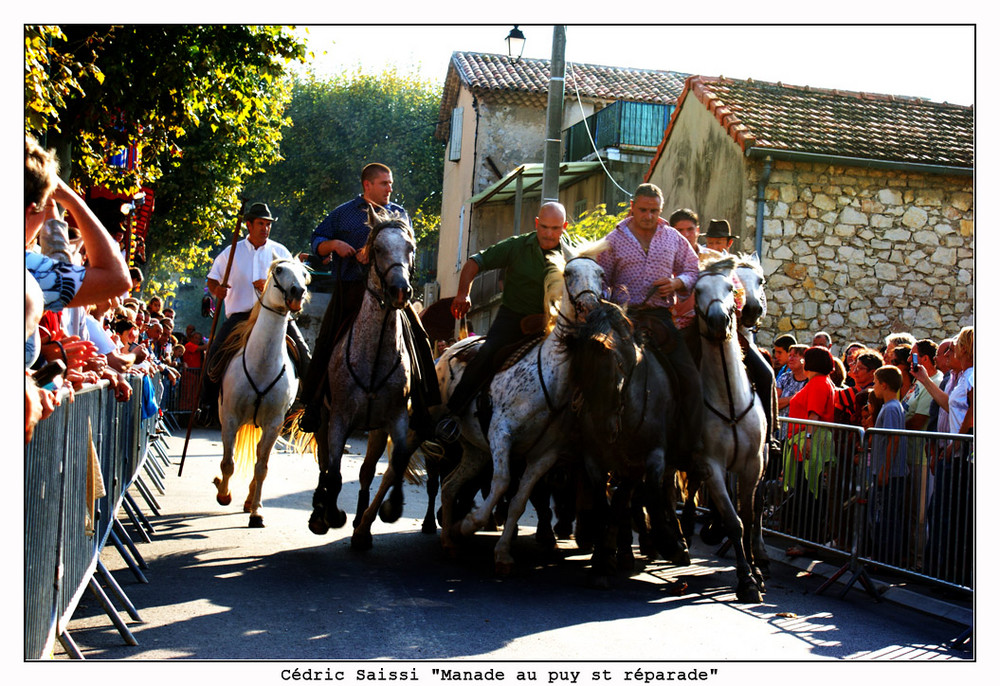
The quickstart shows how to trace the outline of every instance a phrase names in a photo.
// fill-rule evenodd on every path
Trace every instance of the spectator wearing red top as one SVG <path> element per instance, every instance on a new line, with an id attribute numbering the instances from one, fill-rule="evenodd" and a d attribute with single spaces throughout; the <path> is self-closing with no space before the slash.
<path id="1" fill-rule="evenodd" d="M 829 377 L 834 368 L 833 357 L 826 347 L 814 346 L 807 349 L 803 356 L 803 366 L 808 379 L 804 387 L 791 398 L 789 405 L 789 417 L 793 419 L 803 419 L 827 422 L 834 422 L 834 386 Z"/>

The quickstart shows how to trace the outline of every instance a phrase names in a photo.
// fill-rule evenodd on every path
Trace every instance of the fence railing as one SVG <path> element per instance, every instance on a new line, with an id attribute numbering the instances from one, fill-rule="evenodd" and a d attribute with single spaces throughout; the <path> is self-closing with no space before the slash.
<path id="1" fill-rule="evenodd" d="M 876 567 L 912 578 L 965 591 L 973 590 L 974 436 L 902 430 L 868 429 L 829 423 L 781 418 L 782 460 L 769 463 L 758 494 L 763 500 L 763 529 L 844 559 L 844 566 L 822 589 L 850 570 L 854 575 L 844 592 L 859 579 L 872 591 L 866 569 Z"/>
<path id="2" fill-rule="evenodd" d="M 48 656 L 58 638 L 72 655 L 74 646 L 65 629 L 84 591 L 90 586 L 108 610 L 110 603 L 99 585 L 93 580 L 95 571 L 101 572 L 121 600 L 128 601 L 104 571 L 98 557 L 110 537 L 118 547 L 123 536 L 131 544 L 120 524 L 116 535 L 116 513 L 124 506 L 133 517 L 137 509 L 128 491 L 134 484 L 143 488 L 143 497 L 152 503 L 158 468 L 150 458 L 153 452 L 163 455 L 157 411 L 143 418 L 144 378 L 131 376 L 132 394 L 130 401 L 118 402 L 106 382 L 77 392 L 72 403 L 63 401 L 48 418 L 37 424 L 32 441 L 25 447 L 25 652 L 26 660 Z M 116 614 L 112 619 L 125 638 L 131 636 Z M 143 479 L 144 472 L 152 485 Z"/>

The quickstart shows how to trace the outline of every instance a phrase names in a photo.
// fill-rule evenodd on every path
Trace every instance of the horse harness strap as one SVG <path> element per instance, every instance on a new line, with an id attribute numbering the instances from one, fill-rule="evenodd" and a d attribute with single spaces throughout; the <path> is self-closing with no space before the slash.
<path id="1" fill-rule="evenodd" d="M 275 385 L 282 377 L 286 371 L 286 365 L 282 364 L 281 370 L 265 389 L 261 390 L 259 389 L 252 378 L 246 365 L 246 356 L 244 352 L 241 358 L 244 372 L 256 395 L 254 403 L 254 413 L 253 418 L 255 429 L 260 427 L 257 420 L 257 416 L 259 408 L 264 397 Z"/>
<path id="2" fill-rule="evenodd" d="M 733 435 L 733 461 L 735 461 L 738 455 L 738 438 L 737 427 L 739 423 L 750 411 L 754 407 L 755 395 L 751 387 L 750 400 L 748 406 L 738 415 L 736 415 L 736 410 L 731 386 L 723 343 L 720 340 L 719 344 L 721 356 L 723 363 L 723 373 L 726 383 L 727 396 L 729 407 L 729 414 L 725 415 L 710 404 L 706 398 L 704 401 L 705 406 L 720 418 L 729 423 L 731 431 Z"/>

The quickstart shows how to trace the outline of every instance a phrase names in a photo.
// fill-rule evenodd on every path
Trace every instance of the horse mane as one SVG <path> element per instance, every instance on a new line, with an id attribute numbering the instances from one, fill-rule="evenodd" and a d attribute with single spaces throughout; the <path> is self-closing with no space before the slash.
<path id="1" fill-rule="evenodd" d="M 397 212 L 377 211 L 370 211 L 369 214 L 368 224 L 370 229 L 367 241 L 365 247 L 366 254 L 370 254 L 371 249 L 375 239 L 379 232 L 386 228 L 399 228 L 403 230 L 411 240 L 415 240 L 413 229 L 403 214 Z"/>
<path id="2" fill-rule="evenodd" d="M 744 253 L 739 253 L 736 257 L 736 263 L 735 268 L 747 268 L 751 270 L 761 277 L 764 277 L 763 269 L 758 259 L 757 259 L 752 255 Z"/>
<path id="3" fill-rule="evenodd" d="M 637 361 L 634 355 L 627 355 L 627 346 L 632 346 L 634 341 L 632 323 L 621 307 L 613 303 L 604 303 L 590 313 L 583 323 L 570 323 L 560 338 L 560 345 L 569 357 L 569 379 L 571 387 L 579 391 L 595 405 L 594 409 L 600 412 L 609 409 L 601 407 L 602 402 L 610 400 L 606 388 L 594 388 L 603 375 L 594 373 L 594 369 L 604 369 L 608 364 L 607 355 L 617 350 L 625 355 L 629 366 L 634 366 Z"/>
<path id="4" fill-rule="evenodd" d="M 723 257 L 706 262 L 702 269 L 702 273 L 720 274 L 725 275 L 733 271 L 737 265 L 737 258 L 732 255 L 724 255 Z"/>

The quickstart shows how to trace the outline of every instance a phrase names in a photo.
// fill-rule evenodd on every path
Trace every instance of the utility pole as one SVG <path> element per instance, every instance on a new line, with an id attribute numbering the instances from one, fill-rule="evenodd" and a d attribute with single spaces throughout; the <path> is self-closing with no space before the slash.
<path id="1" fill-rule="evenodd" d="M 565 56 L 566 30 L 564 25 L 555 25 L 553 29 L 552 55 L 550 65 L 550 76 L 547 109 L 547 121 L 543 168 L 542 193 L 541 203 L 558 201 L 559 181 L 559 170 L 561 159 L 561 127 L 562 123 L 565 77 Z"/>

